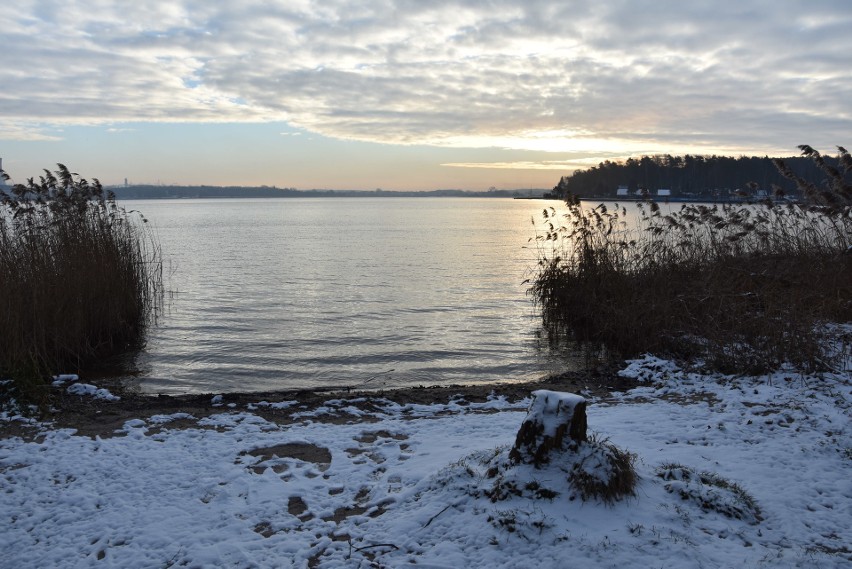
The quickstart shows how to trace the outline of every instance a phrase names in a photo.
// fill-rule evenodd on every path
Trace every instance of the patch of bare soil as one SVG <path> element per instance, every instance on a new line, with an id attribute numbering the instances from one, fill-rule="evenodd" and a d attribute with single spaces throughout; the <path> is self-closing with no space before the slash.
<path id="1" fill-rule="evenodd" d="M 326 448 L 316 445 L 308 443 L 287 443 L 268 447 L 258 448 L 247 451 L 240 454 L 246 454 L 260 458 L 261 463 L 270 461 L 276 458 L 291 458 L 316 464 L 323 471 L 329 468 L 332 458 L 331 452 Z"/>
<path id="2" fill-rule="evenodd" d="M 618 376 L 613 370 L 569 372 L 544 378 L 539 381 L 524 383 L 419 387 L 379 391 L 289 391 L 224 393 L 217 404 L 213 404 L 213 393 L 173 396 L 120 393 L 120 401 L 107 401 L 84 396 L 71 395 L 61 388 L 52 388 L 49 409 L 38 419 L 51 423 L 54 428 L 74 428 L 79 436 L 115 436 L 122 429 L 125 422 L 132 419 L 147 419 L 154 415 L 189 414 L 197 419 L 218 413 L 248 411 L 279 424 L 290 424 L 305 421 L 294 414 L 317 410 L 331 400 L 339 400 L 362 411 L 357 415 L 343 411 L 318 414 L 310 420 L 334 423 L 370 422 L 379 420 L 370 413 L 380 414 L 379 400 L 388 400 L 401 404 L 470 403 L 487 401 L 490 395 L 503 396 L 510 401 L 517 401 L 529 396 L 530 392 L 541 388 L 604 397 L 615 391 L 625 391 L 638 385 L 635 381 Z M 0 438 L 13 436 L 34 437 L 38 431 L 18 421 L 0 422 Z M 171 422 L 165 428 L 179 428 L 183 423 Z M 277 409 L 274 403 L 295 402 Z M 256 406 L 261 400 L 273 405 Z M 197 426 L 193 420 L 188 425 Z"/>

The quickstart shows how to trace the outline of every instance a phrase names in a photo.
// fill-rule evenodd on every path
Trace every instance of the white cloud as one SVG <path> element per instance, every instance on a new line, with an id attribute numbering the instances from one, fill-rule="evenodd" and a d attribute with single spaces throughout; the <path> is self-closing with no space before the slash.
<path id="1" fill-rule="evenodd" d="M 28 1 L 4 8 L 0 16 L 4 39 L 0 62 L 5 74 L 0 102 L 0 137 L 16 137 L 14 125 L 150 121 L 279 121 L 329 137 L 389 143 L 510 148 L 564 152 L 597 148 L 629 153 L 646 149 L 750 152 L 791 151 L 798 142 L 830 147 L 852 132 L 852 84 L 846 71 L 852 66 L 852 4 L 841 0 L 805 4 L 793 1 L 746 0 L 736 3 L 676 3 L 629 0 L 601 3 L 524 0 L 483 2 L 349 1 L 308 2 L 250 0 L 223 5 L 195 0 L 135 3 L 88 0 Z"/>
<path id="2" fill-rule="evenodd" d="M 10 122 L 4 120 L 0 122 L 0 140 L 15 140 L 31 142 L 55 141 L 61 140 L 61 136 L 45 132 L 46 129 L 41 125 L 37 125 L 24 123 Z"/>
<path id="3" fill-rule="evenodd" d="M 536 170 L 558 170 L 563 171 L 576 169 L 596 165 L 600 160 L 596 158 L 591 160 L 570 160 L 548 161 L 524 161 L 502 162 L 465 162 L 447 163 L 441 164 L 441 166 L 450 167 L 484 169 L 503 169 Z"/>

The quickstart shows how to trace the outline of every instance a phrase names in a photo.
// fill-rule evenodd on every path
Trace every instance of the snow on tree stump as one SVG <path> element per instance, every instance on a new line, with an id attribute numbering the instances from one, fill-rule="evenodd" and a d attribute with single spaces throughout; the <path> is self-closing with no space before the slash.
<path id="1" fill-rule="evenodd" d="M 576 449 L 579 444 L 587 440 L 586 400 L 582 397 L 574 394 L 544 390 L 537 390 L 532 393 L 533 401 L 527 415 L 518 432 L 515 443 L 509 454 L 510 459 L 514 464 L 531 463 L 538 466 L 548 462 L 551 451 L 565 451 L 566 438 L 572 448 Z"/>

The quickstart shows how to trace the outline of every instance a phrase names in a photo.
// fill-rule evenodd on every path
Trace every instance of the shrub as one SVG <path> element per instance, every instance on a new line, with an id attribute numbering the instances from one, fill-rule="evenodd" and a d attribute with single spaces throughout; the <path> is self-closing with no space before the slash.
<path id="1" fill-rule="evenodd" d="M 578 199 L 568 197 L 568 212 L 561 221 L 553 208 L 544 211 L 546 229 L 540 237 L 538 270 L 529 291 L 541 309 L 544 325 L 555 342 L 566 337 L 623 358 L 653 351 L 683 358 L 700 357 L 721 371 L 762 372 L 787 361 L 811 369 L 827 365 L 818 330 L 823 321 L 852 321 L 852 186 L 844 180 L 852 168 L 848 152 L 840 147 L 839 168 L 830 167 L 810 146 L 801 148 L 825 170 L 828 179 L 823 188 L 802 188 L 808 202 L 797 204 L 767 200 L 758 204 L 684 204 L 679 211 L 665 215 L 654 201 L 638 202 L 638 227 L 627 226 L 627 208 L 602 204 L 588 209 Z"/>
<path id="2" fill-rule="evenodd" d="M 137 218 L 115 203 L 114 194 L 105 191 L 97 180 L 90 183 L 60 164 L 55 174 L 46 170 L 39 180 L 13 186 L 9 192 L 0 192 L 0 365 L 0 376 L 11 376 L 20 388 L 33 381 L 42 381 L 51 374 L 81 369 L 103 358 L 114 356 L 141 345 L 147 325 L 153 320 L 162 297 L 162 266 L 159 251 L 141 217 Z"/>

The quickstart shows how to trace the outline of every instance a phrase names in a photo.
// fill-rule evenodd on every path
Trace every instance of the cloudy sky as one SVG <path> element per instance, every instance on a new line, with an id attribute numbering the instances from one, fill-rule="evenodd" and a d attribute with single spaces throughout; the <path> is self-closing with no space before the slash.
<path id="1" fill-rule="evenodd" d="M 211 1 L 15 0 L 0 9 L 0 154 L 5 169 L 19 182 L 60 161 L 84 175 L 107 183 L 258 184 L 305 188 L 406 189 L 552 187 L 563 174 L 601 161 L 653 153 L 792 155 L 802 142 L 830 152 L 837 145 L 852 145 L 852 3 L 848 0 L 579 1 L 273 0 Z"/>

